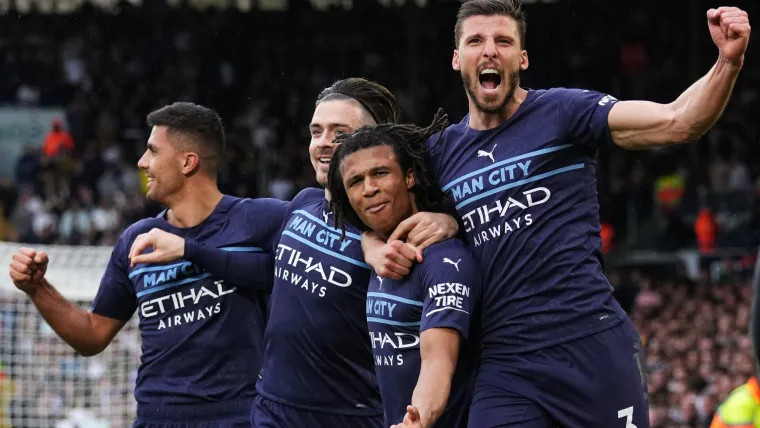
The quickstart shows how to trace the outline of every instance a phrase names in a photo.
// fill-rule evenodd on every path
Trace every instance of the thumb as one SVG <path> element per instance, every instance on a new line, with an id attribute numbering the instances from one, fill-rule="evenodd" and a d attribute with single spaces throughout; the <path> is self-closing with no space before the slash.
<path id="1" fill-rule="evenodd" d="M 710 8 L 707 12 L 708 23 L 711 24 L 715 25 L 719 25 L 720 21 L 720 11 L 716 9 Z"/>
<path id="2" fill-rule="evenodd" d="M 44 251 L 40 251 L 42 252 L 37 253 L 34 258 L 34 262 L 39 266 L 42 267 L 48 263 L 48 256 L 46 252 Z"/>
<path id="3" fill-rule="evenodd" d="M 414 406 L 409 405 L 408 407 L 407 405 L 407 414 L 409 417 L 411 422 L 417 422 L 419 419 L 419 414 L 417 410 Z"/>
<path id="4" fill-rule="evenodd" d="M 394 231 L 390 236 L 388 240 L 389 242 L 392 240 L 405 240 L 401 238 L 406 237 L 411 230 L 416 226 L 417 222 L 412 216 L 398 224 Z"/>
<path id="5" fill-rule="evenodd" d="M 141 263 L 153 263 L 158 256 L 158 252 L 152 252 L 147 254 L 139 254 L 131 258 L 131 268 Z"/>

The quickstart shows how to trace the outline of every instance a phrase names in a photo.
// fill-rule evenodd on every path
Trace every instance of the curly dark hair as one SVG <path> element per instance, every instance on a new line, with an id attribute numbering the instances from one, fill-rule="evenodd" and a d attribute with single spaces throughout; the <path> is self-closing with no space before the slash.
<path id="1" fill-rule="evenodd" d="M 447 197 L 431 174 L 427 170 L 425 159 L 425 142 L 436 133 L 440 137 L 449 123 L 448 118 L 441 108 L 435 115 L 431 124 L 424 128 L 415 125 L 403 124 L 385 124 L 362 127 L 352 134 L 342 134 L 335 139 L 338 146 L 333 155 L 328 175 L 328 189 L 331 195 L 331 209 L 335 216 L 335 227 L 341 230 L 341 240 L 345 239 L 346 223 L 351 224 L 364 231 L 370 230 L 360 219 L 350 204 L 340 171 L 342 162 L 349 155 L 364 149 L 386 145 L 392 147 L 395 156 L 404 172 L 411 169 L 415 179 L 415 185 L 412 190 L 418 210 L 430 212 L 442 212 Z"/>

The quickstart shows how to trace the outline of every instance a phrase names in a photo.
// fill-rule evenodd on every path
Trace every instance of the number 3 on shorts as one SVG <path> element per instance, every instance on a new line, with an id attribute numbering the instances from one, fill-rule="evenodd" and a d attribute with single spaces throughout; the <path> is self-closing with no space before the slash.
<path id="1" fill-rule="evenodd" d="M 633 411 L 633 406 L 630 407 L 626 408 L 625 408 L 618 411 L 618 417 L 619 419 L 625 417 L 626 419 L 626 423 L 625 428 L 638 428 L 632 423 Z"/>

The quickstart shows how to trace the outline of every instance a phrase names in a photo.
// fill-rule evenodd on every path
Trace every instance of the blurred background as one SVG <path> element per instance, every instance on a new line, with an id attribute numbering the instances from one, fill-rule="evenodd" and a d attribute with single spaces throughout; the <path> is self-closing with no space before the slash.
<path id="1" fill-rule="evenodd" d="M 141 348 L 135 318 L 103 354 L 84 360 L 63 344 L 12 285 L 4 269 L 21 242 L 49 250 L 51 281 L 69 298 L 85 306 L 93 298 L 112 245 L 124 227 L 159 210 L 144 201 L 146 179 L 136 166 L 147 139 L 146 113 L 177 100 L 192 101 L 218 110 L 228 131 L 227 164 L 219 177 L 223 192 L 238 196 L 289 199 L 304 187 L 316 185 L 308 157 L 308 125 L 318 92 L 339 78 L 361 75 L 391 88 L 402 105 L 405 120 L 423 124 L 442 106 L 456 122 L 466 113 L 467 103 L 459 74 L 451 70 L 453 27 L 459 2 L 452 0 L 0 0 L 0 262 L 0 428 L 129 427 L 134 413 L 133 386 Z M 697 144 L 643 152 L 627 152 L 612 146 L 599 152 L 599 189 L 606 269 L 618 298 L 634 320 L 646 343 L 652 428 L 707 427 L 718 403 L 753 374 L 753 358 L 747 333 L 752 289 L 750 282 L 760 238 L 759 57 L 752 44 L 732 100 L 720 123 Z M 526 0 L 530 69 L 521 76 L 525 88 L 578 87 L 610 93 L 618 98 L 670 102 L 710 68 L 718 54 L 707 32 L 705 12 L 711 7 L 729 5 L 745 8 L 752 20 L 760 11 L 757 1 L 652 0 Z"/>

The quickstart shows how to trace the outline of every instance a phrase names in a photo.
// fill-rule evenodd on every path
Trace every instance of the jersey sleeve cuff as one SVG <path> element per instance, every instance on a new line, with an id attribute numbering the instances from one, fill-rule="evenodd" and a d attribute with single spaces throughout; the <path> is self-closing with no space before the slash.
<path id="1" fill-rule="evenodd" d="M 420 329 L 420 334 L 425 331 L 429 329 L 440 328 L 444 328 L 454 330 L 458 332 L 462 338 L 466 340 L 468 337 L 468 332 L 460 325 L 454 322 L 431 322 L 422 325 Z"/>

